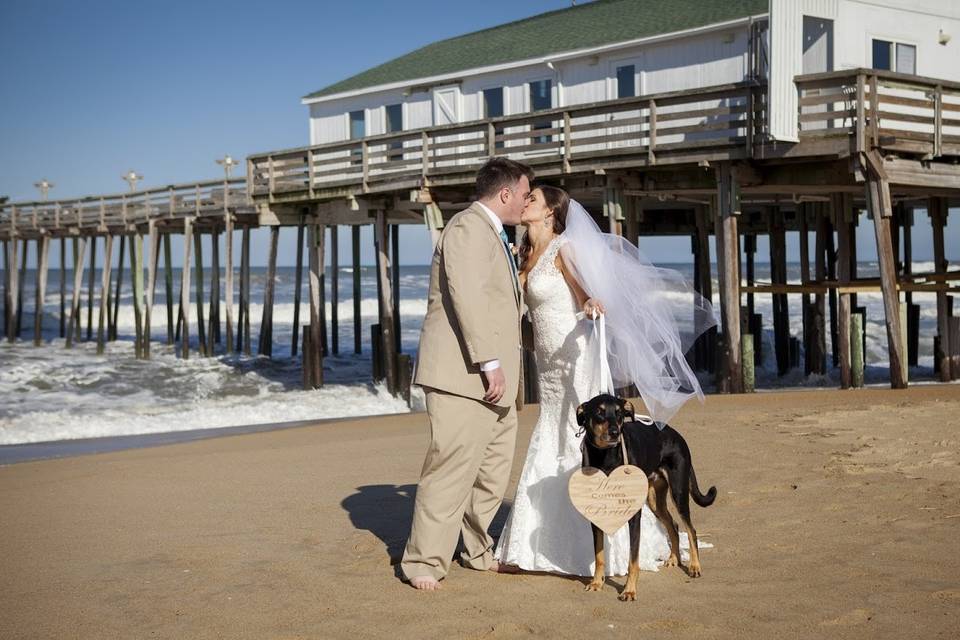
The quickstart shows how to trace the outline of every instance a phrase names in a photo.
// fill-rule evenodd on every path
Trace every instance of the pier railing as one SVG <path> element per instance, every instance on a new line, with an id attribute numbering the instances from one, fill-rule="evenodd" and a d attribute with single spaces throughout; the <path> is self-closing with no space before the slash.
<path id="1" fill-rule="evenodd" d="M 874 148 L 904 154 L 915 154 L 930 158 L 960 155 L 960 83 L 906 74 L 870 69 L 849 70 L 798 76 L 795 80 L 799 93 L 799 137 L 801 143 L 831 136 L 850 136 L 857 151 L 867 151 Z"/>
<path id="2" fill-rule="evenodd" d="M 645 166 L 712 159 L 748 158 L 763 117 L 765 89 L 754 81 L 569 106 L 460 124 L 425 128 L 249 156 L 247 169 L 250 194 L 255 201 L 286 201 L 307 200 L 349 193 L 368 193 L 413 187 L 452 175 L 470 172 L 491 155 L 505 155 L 537 166 L 540 175 L 560 174 L 616 166 Z"/>
<path id="3" fill-rule="evenodd" d="M 245 178 L 235 178 L 227 181 L 222 179 L 188 184 L 179 184 L 124 193 L 85 197 L 77 199 L 6 203 L 0 206 L 0 237 L 33 237 L 49 233 L 58 233 L 62 235 L 99 233 L 145 224 L 151 220 L 158 221 L 220 216 L 228 209 L 248 206 Z"/>

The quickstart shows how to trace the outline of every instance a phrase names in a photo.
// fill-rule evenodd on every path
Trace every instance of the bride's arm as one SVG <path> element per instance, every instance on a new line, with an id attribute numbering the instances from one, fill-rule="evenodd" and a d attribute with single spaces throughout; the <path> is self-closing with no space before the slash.
<path id="1" fill-rule="evenodd" d="M 595 312 L 604 313 L 604 308 L 600 302 L 589 297 L 566 266 L 561 254 L 558 253 L 555 260 L 555 264 L 557 268 L 561 273 L 576 299 L 579 307 L 586 313 L 588 317 L 593 317 Z"/>

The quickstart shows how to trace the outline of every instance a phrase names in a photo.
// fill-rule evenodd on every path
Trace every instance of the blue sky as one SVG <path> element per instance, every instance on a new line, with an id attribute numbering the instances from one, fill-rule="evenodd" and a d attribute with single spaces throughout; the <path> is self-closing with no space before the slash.
<path id="1" fill-rule="evenodd" d="M 215 178 L 223 174 L 213 160 L 229 153 L 239 159 L 253 152 L 305 145 L 308 141 L 307 110 L 298 99 L 307 93 L 436 40 L 569 6 L 569 0 L 488 0 L 480 4 L 434 0 L 331 2 L 276 0 L 269 2 L 155 2 L 3 0 L 0 10 L 0 193 L 18 201 L 37 197 L 33 183 L 45 177 L 55 183 L 52 199 L 126 190 L 120 176 L 131 168 L 145 176 L 142 187 Z M 428 235 L 422 226 L 402 228 L 401 260 L 405 263 L 427 263 L 430 254 Z M 655 261 L 689 260 L 689 242 L 685 239 L 659 240 L 641 243 Z M 914 234 L 917 260 L 929 258 L 929 226 L 920 215 Z M 281 232 L 280 264 L 292 263 L 295 230 Z M 862 259 L 870 259 L 873 241 L 869 224 L 861 224 L 858 235 Z M 948 230 L 948 256 L 956 256 L 960 243 L 960 221 L 954 220 Z M 265 263 L 266 233 L 254 234 L 253 264 Z M 364 263 L 370 262 L 372 244 L 368 230 L 364 231 Z M 345 232 L 340 256 L 350 256 Z M 766 244 L 761 241 L 760 256 L 766 255 Z"/>

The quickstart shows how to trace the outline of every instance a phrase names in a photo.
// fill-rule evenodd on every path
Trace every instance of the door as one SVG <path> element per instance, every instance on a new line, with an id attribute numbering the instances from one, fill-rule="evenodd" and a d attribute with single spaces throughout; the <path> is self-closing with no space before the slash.
<path id="1" fill-rule="evenodd" d="M 833 71 L 833 21 L 826 19 L 809 16 L 803 16 L 802 61 L 802 73 L 807 74 Z M 841 121 L 814 121 L 800 123 L 801 130 L 807 131 L 842 125 Z M 802 113 L 816 113 L 834 109 L 834 103 L 817 104 L 802 107 Z M 828 90 L 823 89 L 819 90 L 806 90 L 804 95 L 809 96 L 819 95 Z"/>
<path id="2" fill-rule="evenodd" d="M 433 122 L 435 127 L 459 123 L 461 114 L 460 103 L 461 99 L 460 88 L 457 84 L 452 86 L 440 87 L 433 89 Z M 454 156 L 460 151 L 457 147 L 438 149 L 430 155 L 436 156 Z M 432 139 L 435 145 L 460 139 L 459 136 L 455 134 Z M 433 166 L 449 166 L 456 163 L 451 161 L 435 161 Z"/>

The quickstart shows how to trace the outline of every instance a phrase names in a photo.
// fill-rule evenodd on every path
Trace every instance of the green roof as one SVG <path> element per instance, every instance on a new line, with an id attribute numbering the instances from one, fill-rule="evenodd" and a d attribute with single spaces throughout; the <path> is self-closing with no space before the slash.
<path id="1" fill-rule="evenodd" d="M 768 12 L 768 0 L 596 0 L 591 2 L 553 11 L 430 44 L 305 96 L 309 99 L 399 82 L 409 81 L 586 48 L 599 46 L 704 26 Z"/>

